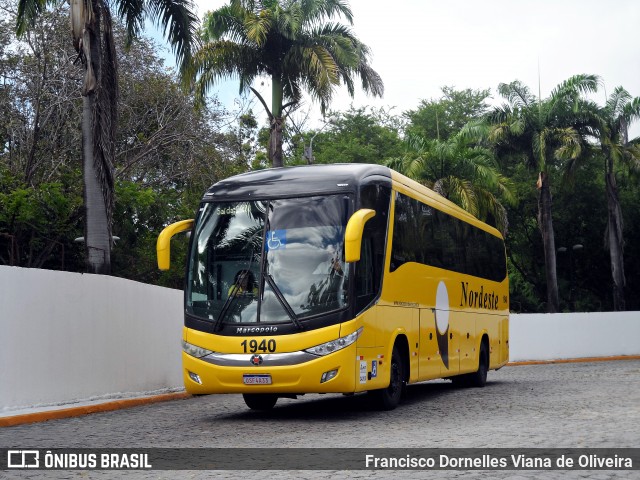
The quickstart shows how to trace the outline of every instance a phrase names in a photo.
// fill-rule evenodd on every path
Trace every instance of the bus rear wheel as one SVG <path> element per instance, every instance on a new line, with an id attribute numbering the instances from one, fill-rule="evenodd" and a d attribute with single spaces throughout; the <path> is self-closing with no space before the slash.
<path id="1" fill-rule="evenodd" d="M 391 410 L 396 408 L 400 402 L 404 388 L 404 366 L 402 357 L 398 348 L 394 346 L 392 354 L 390 370 L 390 382 L 387 388 L 377 390 L 373 390 L 369 392 L 373 397 L 376 407 L 382 410 Z"/>
<path id="2" fill-rule="evenodd" d="M 274 394 L 243 394 L 243 398 L 246 404 L 249 408 L 253 410 L 264 411 L 272 409 L 275 405 L 277 401 L 278 396 Z"/>
<path id="3" fill-rule="evenodd" d="M 479 355 L 479 362 L 478 369 L 476 372 L 469 374 L 468 384 L 472 387 L 484 387 L 486 383 L 489 366 L 489 354 L 487 346 L 485 340 L 481 344 Z"/>
<path id="4" fill-rule="evenodd" d="M 479 362 L 477 371 L 472 373 L 452 377 L 451 379 L 455 386 L 462 387 L 473 387 L 480 388 L 485 386 L 489 367 L 489 353 L 485 342 L 483 341 L 481 344 L 479 355 Z"/>

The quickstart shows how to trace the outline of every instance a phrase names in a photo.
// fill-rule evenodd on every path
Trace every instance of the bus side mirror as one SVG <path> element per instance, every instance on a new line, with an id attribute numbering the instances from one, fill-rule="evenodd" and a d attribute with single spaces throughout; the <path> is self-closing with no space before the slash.
<path id="1" fill-rule="evenodd" d="M 345 234 L 345 262 L 349 263 L 359 261 L 361 253 L 361 246 L 364 227 L 366 222 L 376 214 L 375 210 L 367 209 L 360 209 L 352 215 L 347 224 Z"/>
<path id="2" fill-rule="evenodd" d="M 161 270 L 168 270 L 170 267 L 170 240 L 176 234 L 193 228 L 194 220 L 190 219 L 191 220 L 185 220 L 174 223 L 164 228 L 158 237 L 157 244 L 157 254 L 158 268 Z"/>

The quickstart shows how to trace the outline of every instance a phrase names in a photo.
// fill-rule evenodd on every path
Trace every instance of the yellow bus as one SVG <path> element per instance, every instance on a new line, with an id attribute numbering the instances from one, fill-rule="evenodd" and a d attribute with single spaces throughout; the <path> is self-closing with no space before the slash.
<path id="1" fill-rule="evenodd" d="M 263 410 L 272 408 L 279 397 L 293 398 L 306 393 L 369 393 L 381 409 L 395 409 L 407 384 L 446 377 L 463 386 L 484 386 L 488 370 L 503 367 L 508 361 L 509 292 L 504 243 L 500 233 L 422 185 L 384 166 L 360 164 L 306 166 L 261 170 L 228 178 L 213 185 L 204 195 L 194 220 L 180 221 L 165 228 L 158 238 L 158 262 L 161 269 L 169 268 L 170 238 L 178 232 L 191 231 L 185 286 L 185 317 L 182 341 L 185 390 L 193 394 L 240 393 L 250 409 Z"/>

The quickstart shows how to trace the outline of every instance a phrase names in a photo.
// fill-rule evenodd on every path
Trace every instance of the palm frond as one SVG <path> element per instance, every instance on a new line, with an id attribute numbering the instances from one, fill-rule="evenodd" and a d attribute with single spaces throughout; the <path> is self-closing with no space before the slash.
<path id="1" fill-rule="evenodd" d="M 477 118 L 479 119 L 474 119 L 466 123 L 460 131 L 459 134 L 465 141 L 475 143 L 480 143 L 489 137 L 491 130 L 491 124 L 484 118 Z"/>
<path id="2" fill-rule="evenodd" d="M 131 42 L 144 28 L 144 20 L 145 14 L 144 3 L 138 0 L 120 0 L 117 5 L 117 16 L 122 19 L 127 32 L 126 42 L 129 47 Z"/>
<path id="3" fill-rule="evenodd" d="M 323 91 L 327 88 L 338 83 L 338 66 L 330 52 L 321 46 L 314 46 L 314 47 L 302 49 L 303 70 L 309 75 L 315 77 L 318 85 L 322 87 L 321 90 Z"/>
<path id="4" fill-rule="evenodd" d="M 561 111 L 564 117 L 569 111 L 574 114 L 578 113 L 582 95 L 596 92 L 601 82 L 600 77 L 594 75 L 581 74 L 573 76 L 562 82 L 552 90 L 550 97 L 544 103 L 546 110 L 546 118 L 551 121 Z"/>
<path id="5" fill-rule="evenodd" d="M 381 76 L 367 63 L 362 60 L 357 70 L 357 73 L 360 78 L 362 87 L 364 91 L 376 97 L 382 97 L 384 94 L 384 85 Z"/>
<path id="6" fill-rule="evenodd" d="M 563 160 L 574 159 L 580 156 L 582 152 L 582 139 L 578 132 L 573 127 L 565 127 L 567 128 L 557 129 L 550 133 L 559 144 L 559 147 L 554 152 L 554 157 L 559 160 Z"/>
<path id="7" fill-rule="evenodd" d="M 624 152 L 624 156 L 625 164 L 628 165 L 630 172 L 637 174 L 640 174 L 640 144 L 630 144 L 625 148 Z"/>
<path id="8" fill-rule="evenodd" d="M 244 93 L 256 76 L 265 73 L 258 60 L 259 54 L 254 48 L 244 45 L 239 45 L 230 41 L 219 41 L 209 43 L 201 47 L 199 51 L 195 53 L 190 64 L 188 74 L 195 87 L 195 95 L 198 100 L 202 101 L 210 87 L 220 80 L 235 77 L 240 79 L 240 94 Z"/>
<path id="9" fill-rule="evenodd" d="M 532 96 L 527 86 L 517 80 L 507 84 L 503 83 L 499 84 L 498 89 L 499 94 L 504 98 L 507 99 L 510 104 L 517 108 L 527 108 L 535 102 L 535 97 Z"/>
<path id="10" fill-rule="evenodd" d="M 614 118 L 622 115 L 624 111 L 625 106 L 631 101 L 632 97 L 624 88 L 619 86 L 614 89 L 614 90 L 607 100 L 605 108 L 609 115 Z"/>
<path id="11" fill-rule="evenodd" d="M 319 23 L 334 16 L 343 17 L 353 26 L 353 14 L 347 1 L 343 0 L 300 0 L 300 7 L 303 13 L 306 22 L 311 23 Z"/>
<path id="12" fill-rule="evenodd" d="M 627 119 L 629 123 L 635 121 L 640 120 L 640 97 L 636 97 L 632 99 L 629 99 L 628 103 L 623 107 L 622 112 L 622 116 Z"/>
<path id="13" fill-rule="evenodd" d="M 54 0 L 18 0 L 18 8 L 16 20 L 16 32 L 19 37 L 25 34 L 27 30 L 33 27 L 36 18 L 45 11 L 47 5 L 54 2 Z"/>
<path id="14" fill-rule="evenodd" d="M 282 9 L 278 8 L 274 8 L 274 19 L 276 26 L 277 32 L 285 38 L 291 40 L 296 40 L 302 29 L 304 20 L 304 12 L 301 6 L 298 2 L 294 2 L 287 8 Z"/>
<path id="15" fill-rule="evenodd" d="M 503 103 L 501 106 L 497 106 L 490 110 L 483 116 L 483 120 L 489 123 L 501 123 L 506 121 L 514 115 L 514 110 L 509 104 Z"/>
<path id="16" fill-rule="evenodd" d="M 176 57 L 179 68 L 182 70 L 187 66 L 191 58 L 193 50 L 197 47 L 197 32 L 198 18 L 196 14 L 195 7 L 191 0 L 149 0 L 148 7 L 148 11 L 151 17 L 161 25 L 166 36 Z"/>
<path id="17" fill-rule="evenodd" d="M 360 60 L 360 55 L 357 47 L 358 43 L 351 31 L 348 27 L 338 24 L 327 24 L 304 33 L 302 31 L 298 39 L 299 44 L 308 46 L 315 45 L 321 45 L 331 52 L 337 64 L 343 67 L 349 66 L 355 68 L 358 64 Z"/>
<path id="18" fill-rule="evenodd" d="M 593 93 L 597 91 L 598 87 L 601 83 L 600 77 L 596 75 L 586 74 L 579 74 L 573 76 L 557 85 L 552 91 L 550 97 L 552 99 L 558 99 L 560 100 L 567 97 L 574 98 L 578 95 L 582 94 Z"/>
<path id="19" fill-rule="evenodd" d="M 274 25 L 278 20 L 270 11 L 264 11 L 257 15 L 250 14 L 245 15 L 243 28 L 242 31 L 248 41 L 252 42 L 259 47 L 263 47 L 267 41 L 267 37 Z"/>
<path id="20" fill-rule="evenodd" d="M 479 214 L 478 201 L 475 189 L 470 181 L 453 176 L 449 176 L 435 181 L 433 189 L 439 194 L 455 203 L 472 215 L 477 217 Z"/>
<path id="21" fill-rule="evenodd" d="M 495 226 L 503 235 L 507 235 L 509 224 L 507 210 L 496 197 L 491 192 L 484 190 L 477 192 L 478 202 L 478 209 L 479 213 L 478 218 L 484 221 L 488 221 L 491 216 L 495 225 Z"/>
<path id="22" fill-rule="evenodd" d="M 224 39 L 234 41 L 238 43 L 243 43 L 247 41 L 244 25 L 245 16 L 251 14 L 239 6 L 235 6 L 233 4 L 224 6 L 214 11 L 205 13 L 202 22 L 200 34 L 203 43 Z"/>
<path id="23" fill-rule="evenodd" d="M 547 131 L 543 131 L 541 132 L 535 132 L 532 138 L 532 147 L 533 157 L 536 164 L 537 169 L 539 172 L 546 171 L 546 137 Z"/>

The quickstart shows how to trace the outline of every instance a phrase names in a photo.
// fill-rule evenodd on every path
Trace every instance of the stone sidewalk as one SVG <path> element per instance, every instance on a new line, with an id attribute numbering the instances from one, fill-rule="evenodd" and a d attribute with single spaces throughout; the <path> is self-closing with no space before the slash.
<path id="1" fill-rule="evenodd" d="M 339 395 L 306 395 L 297 400 L 280 399 L 273 412 L 261 413 L 248 410 L 239 394 L 196 397 L 111 412 L 0 429 L 0 448 L 168 448 L 172 447 L 213 448 L 319 448 L 323 447 L 356 448 L 632 448 L 640 446 L 640 359 L 604 362 L 517 366 L 490 372 L 487 386 L 482 389 L 455 389 L 450 382 L 436 381 L 410 386 L 403 404 L 394 411 L 384 412 L 373 410 L 366 395 L 347 397 Z M 348 471 L 270 471 L 261 473 L 248 471 L 150 471 L 146 472 L 76 471 L 0 472 L 0 477 L 11 472 L 10 478 L 203 478 L 314 478 L 323 479 L 352 478 L 509 478 L 640 478 L 639 472 L 590 470 L 566 471 L 386 471 L 352 470 Z"/>

